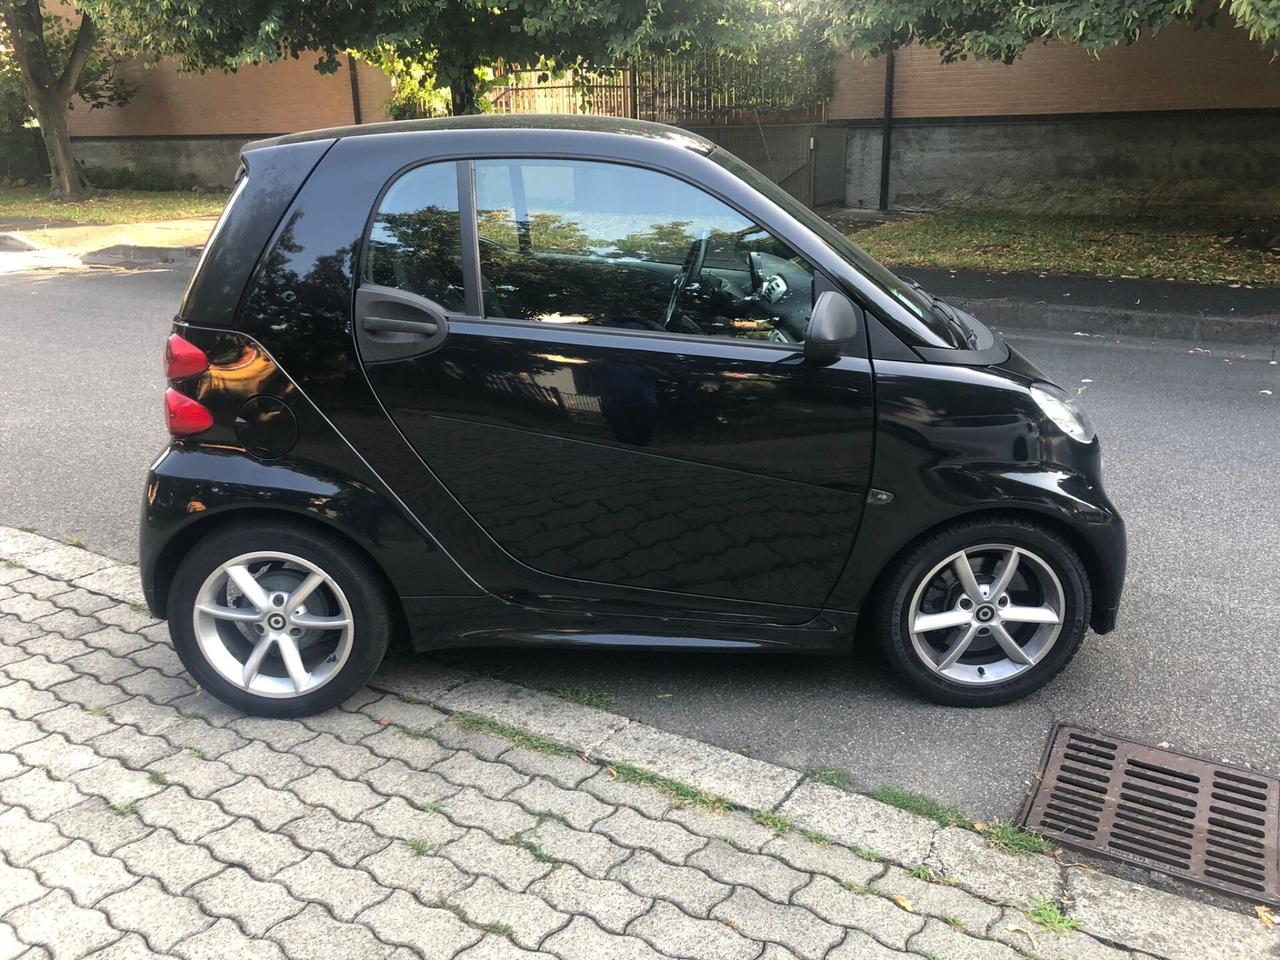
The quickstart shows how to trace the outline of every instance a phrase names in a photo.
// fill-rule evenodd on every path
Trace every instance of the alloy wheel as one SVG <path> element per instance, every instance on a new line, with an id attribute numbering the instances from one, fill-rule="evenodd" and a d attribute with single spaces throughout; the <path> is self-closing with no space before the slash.
<path id="1" fill-rule="evenodd" d="M 914 650 L 926 668 L 953 682 L 968 685 L 986 685 L 1007 681 L 1035 667 L 1048 653 L 1061 634 L 1066 598 L 1058 576 L 1044 559 L 1024 547 L 990 542 L 961 550 L 944 559 L 923 577 L 914 592 L 908 611 L 908 630 Z"/>
<path id="2" fill-rule="evenodd" d="M 239 555 L 221 564 L 205 579 L 198 592 L 193 614 L 196 639 L 205 660 L 229 683 L 252 694 L 272 698 L 293 698 L 316 691 L 339 673 L 351 653 L 355 624 L 348 600 L 334 579 L 315 564 L 292 554 L 262 551 Z"/>

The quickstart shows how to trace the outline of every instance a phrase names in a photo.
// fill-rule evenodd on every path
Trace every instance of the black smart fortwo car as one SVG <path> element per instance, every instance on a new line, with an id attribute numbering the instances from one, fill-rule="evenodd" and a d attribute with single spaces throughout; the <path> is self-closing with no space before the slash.
<path id="1" fill-rule="evenodd" d="M 170 443 L 148 475 L 141 533 L 141 576 L 152 612 L 167 619 L 181 660 L 209 693 L 252 714 L 303 716 L 342 702 L 368 680 L 396 636 L 422 649 L 501 644 L 848 652 L 859 633 L 874 635 L 904 680 L 925 696 L 948 705 L 997 705 L 1031 693 L 1067 666 L 1086 632 L 1113 629 L 1126 565 L 1124 525 L 1101 488 L 1099 440 L 1075 401 L 976 319 L 894 275 L 759 174 L 704 139 L 660 124 L 582 117 L 500 117 L 384 124 L 313 132 L 249 144 L 236 186 L 184 298 L 165 352 Z"/>

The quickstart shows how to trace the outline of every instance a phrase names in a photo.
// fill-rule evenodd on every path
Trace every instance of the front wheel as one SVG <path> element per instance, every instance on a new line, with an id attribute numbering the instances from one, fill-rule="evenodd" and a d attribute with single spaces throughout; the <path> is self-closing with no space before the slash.
<path id="1" fill-rule="evenodd" d="M 172 583 L 168 607 L 170 631 L 177 654 L 199 684 L 216 698 L 249 714 L 276 717 L 299 717 L 321 712 L 348 699 L 372 677 L 388 646 L 392 622 L 388 593 L 377 571 L 361 554 L 331 535 L 298 524 L 275 522 L 222 528 L 198 543 L 184 558 Z"/>
<path id="2" fill-rule="evenodd" d="M 1071 661 L 1083 640 L 1090 603 L 1090 587 L 1086 570 L 1072 547 L 1054 532 L 1032 522 L 1012 519 L 962 521 L 931 534 L 899 560 L 889 573 L 876 624 L 879 642 L 898 673 L 909 685 L 933 701 L 953 706 L 990 706 L 1014 701 L 1042 687 Z"/>

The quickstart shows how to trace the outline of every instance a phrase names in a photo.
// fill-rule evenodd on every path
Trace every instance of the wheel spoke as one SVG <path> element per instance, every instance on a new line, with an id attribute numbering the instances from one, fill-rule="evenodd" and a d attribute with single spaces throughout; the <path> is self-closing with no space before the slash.
<path id="1" fill-rule="evenodd" d="M 269 651 L 274 641 L 270 635 L 263 635 L 256 644 L 244 664 L 242 678 L 243 685 L 247 690 L 260 672 L 262 663 Z"/>
<path id="2" fill-rule="evenodd" d="M 973 618 L 970 611 L 956 609 L 938 613 L 928 614 L 916 614 L 912 627 L 913 632 L 920 633 L 936 630 L 952 628 L 969 624 Z"/>
<path id="3" fill-rule="evenodd" d="M 968 628 L 947 650 L 943 659 L 938 665 L 938 671 L 944 671 L 951 667 L 966 652 L 977 633 L 978 624 L 970 624 Z"/>
<path id="4" fill-rule="evenodd" d="M 1029 665 L 1033 662 L 1022 648 L 1001 624 L 995 622 L 990 628 L 994 637 L 1009 659 L 1020 665 Z"/>
<path id="5" fill-rule="evenodd" d="M 310 674 L 304 667 L 298 647 L 294 639 L 282 634 L 277 640 L 283 662 L 296 692 L 302 693 L 310 681 Z"/>
<path id="6" fill-rule="evenodd" d="M 325 582 L 325 578 L 321 573 L 311 572 L 289 595 L 286 601 L 284 611 L 286 616 L 290 615 L 303 604 L 319 585 Z"/>
<path id="7" fill-rule="evenodd" d="M 344 616 L 319 616 L 308 614 L 294 614 L 291 618 L 291 624 L 298 627 L 328 630 L 344 628 L 351 622 Z"/>
<path id="8" fill-rule="evenodd" d="M 197 605 L 196 609 L 217 619 L 238 622 L 257 622 L 261 617 L 260 611 L 231 607 L 209 603 L 202 603 Z"/>
<path id="9" fill-rule="evenodd" d="M 238 564 L 227 568 L 227 573 L 229 577 L 249 602 L 258 610 L 260 614 L 270 607 L 270 601 L 267 593 L 254 577 L 246 565 Z"/>
<path id="10" fill-rule="evenodd" d="M 1009 553 L 1000 568 L 990 589 L 989 596 L 994 601 L 1007 591 L 1019 564 L 1020 550 L 1015 547 Z"/>
<path id="11" fill-rule="evenodd" d="M 985 599 L 981 592 L 967 554 L 962 552 L 955 557 L 953 564 L 953 569 L 966 595 L 976 603 L 982 603 Z"/>
<path id="12" fill-rule="evenodd" d="M 1010 606 L 1000 610 L 1001 620 L 1008 622 L 1052 624 L 1061 623 L 1061 616 L 1054 610 L 1047 606 L 1034 607 L 1016 606 Z"/>

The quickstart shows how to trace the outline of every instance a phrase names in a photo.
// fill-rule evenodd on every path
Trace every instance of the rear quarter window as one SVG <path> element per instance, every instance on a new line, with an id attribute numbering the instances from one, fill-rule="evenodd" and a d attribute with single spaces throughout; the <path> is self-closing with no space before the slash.
<path id="1" fill-rule="evenodd" d="M 465 304 L 456 167 L 451 161 L 417 167 L 405 173 L 389 187 L 382 197 L 372 222 L 366 248 L 365 277 L 370 283 L 399 289 L 425 297 L 452 311 L 462 311 Z"/>

